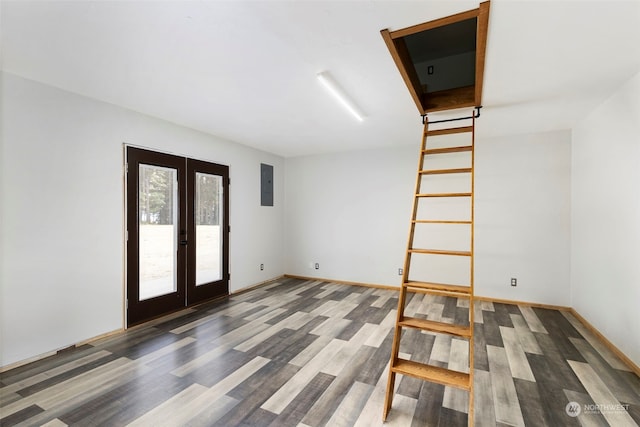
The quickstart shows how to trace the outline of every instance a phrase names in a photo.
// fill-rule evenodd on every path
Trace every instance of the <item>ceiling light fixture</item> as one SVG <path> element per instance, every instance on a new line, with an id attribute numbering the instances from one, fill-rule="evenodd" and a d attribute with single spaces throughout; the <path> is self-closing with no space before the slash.
<path id="1" fill-rule="evenodd" d="M 363 121 L 365 116 L 361 110 L 350 98 L 345 92 L 331 76 L 326 70 L 317 74 L 317 77 L 320 82 L 339 102 L 347 110 L 359 121 Z"/>

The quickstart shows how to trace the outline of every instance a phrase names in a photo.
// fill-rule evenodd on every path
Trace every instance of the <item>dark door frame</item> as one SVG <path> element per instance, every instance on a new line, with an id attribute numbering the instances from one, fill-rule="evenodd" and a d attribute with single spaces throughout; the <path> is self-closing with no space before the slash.
<path id="1" fill-rule="evenodd" d="M 125 319 L 127 327 L 215 298 L 229 295 L 229 167 L 213 163 L 126 145 L 125 149 L 126 175 L 125 183 L 126 193 L 125 213 L 126 225 L 126 288 Z M 139 299 L 139 216 L 138 193 L 139 175 L 138 170 L 140 164 L 145 164 L 176 169 L 178 180 L 178 229 L 179 233 L 177 251 L 177 288 L 175 292 L 141 301 Z M 223 176 L 223 216 L 220 231 L 223 240 L 222 251 L 222 280 L 195 286 L 195 224 L 193 217 L 195 198 L 194 193 L 196 172 L 200 172 Z"/>
<path id="2" fill-rule="evenodd" d="M 187 235 L 193 244 L 187 244 L 187 278 L 186 282 L 187 288 L 186 298 L 188 306 L 193 305 L 212 298 L 228 295 L 228 289 L 229 273 L 228 269 L 229 249 L 229 167 L 193 159 L 187 159 L 187 205 L 190 209 L 188 213 Z M 195 204 L 195 176 L 197 172 L 205 173 L 222 176 L 223 200 L 222 222 L 220 226 L 220 234 L 222 238 L 222 272 L 220 280 L 196 287 L 196 247 L 195 243 L 196 233 L 196 225 L 193 219 L 193 212 Z"/>

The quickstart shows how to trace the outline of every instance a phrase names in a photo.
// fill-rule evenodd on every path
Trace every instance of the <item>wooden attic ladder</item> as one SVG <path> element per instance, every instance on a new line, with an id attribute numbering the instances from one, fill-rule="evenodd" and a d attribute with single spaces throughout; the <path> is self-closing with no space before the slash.
<path id="1" fill-rule="evenodd" d="M 385 420 L 392 406 L 396 374 L 406 375 L 427 381 L 466 390 L 469 394 L 468 426 L 473 426 L 473 329 L 474 321 L 473 264 L 474 201 L 474 155 L 475 115 L 471 115 L 469 126 L 433 130 L 429 130 L 429 122 L 426 116 L 419 160 L 411 221 L 399 300 L 385 401 L 383 420 Z M 467 340 L 469 352 L 467 373 L 448 369 L 400 357 L 400 344 L 404 328 L 411 328 L 431 333 L 444 334 Z M 408 293 L 428 294 L 469 299 L 468 324 L 453 324 L 405 315 Z M 412 275 L 412 262 L 414 257 L 422 257 L 426 255 L 443 262 L 443 258 L 462 257 L 469 260 L 468 283 L 458 284 L 435 283 L 426 278 L 415 279 Z M 445 238 L 454 227 L 468 227 L 470 247 L 459 250 L 415 247 L 416 231 L 424 233 L 424 227 L 434 226 L 440 227 L 440 239 Z M 469 205 L 471 211 L 461 216 L 448 211 L 454 218 L 425 219 L 422 215 L 428 215 L 430 203 L 464 199 L 468 201 L 462 205 L 465 211 Z M 465 183 L 465 192 L 429 192 L 435 180 L 451 176 L 454 174 Z M 440 167 L 426 170 L 425 162 L 437 158 Z M 453 147 L 442 140 L 457 134 Z M 464 167 L 460 167 L 460 153 L 466 153 L 467 158 L 463 158 Z M 457 165 L 450 167 L 456 160 L 445 160 L 457 156 Z M 432 139 L 438 148 L 430 148 Z M 425 278 L 430 272 L 421 272 Z M 465 141 L 460 145 L 461 138 Z M 444 164 L 448 166 L 440 168 Z M 428 232 L 425 237 L 429 238 Z"/>

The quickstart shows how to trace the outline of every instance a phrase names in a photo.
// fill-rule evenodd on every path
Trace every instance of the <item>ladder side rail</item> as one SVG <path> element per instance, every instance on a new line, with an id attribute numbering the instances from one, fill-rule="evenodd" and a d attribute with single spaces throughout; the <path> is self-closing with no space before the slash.
<path id="1" fill-rule="evenodd" d="M 415 232 L 416 224 L 415 222 L 419 206 L 419 199 L 418 195 L 420 193 L 422 178 L 420 171 L 422 171 L 424 167 L 424 162 L 425 158 L 424 151 L 426 149 L 428 128 L 428 120 L 425 120 L 422 139 L 421 148 L 418 164 L 412 210 L 409 234 L 407 241 L 407 248 L 401 286 L 408 281 L 411 262 L 411 253 L 408 251 L 412 248 Z M 400 311 L 399 313 L 398 320 L 400 320 Z"/>
<path id="2" fill-rule="evenodd" d="M 415 221 L 417 214 L 419 203 L 419 199 L 416 195 L 419 193 L 422 179 L 422 174 L 419 172 L 424 168 L 424 163 L 428 125 L 428 120 L 425 120 L 420 151 L 413 201 L 412 214 L 411 219 L 403 272 L 402 279 L 398 301 L 398 306 L 396 320 L 394 328 L 394 335 L 390 360 L 387 387 L 383 412 L 383 420 L 386 420 L 388 414 L 391 408 L 394 395 L 396 373 L 393 369 L 394 365 L 397 361 L 399 352 L 402 329 L 401 321 L 404 315 L 404 310 L 406 302 L 406 293 L 407 289 L 405 284 L 408 280 L 411 263 L 411 253 L 408 249 L 412 248 L 416 225 Z"/>
<path id="3" fill-rule="evenodd" d="M 471 202 L 470 249 L 471 254 L 470 259 L 470 283 L 469 306 L 469 317 L 470 335 L 468 343 L 469 347 L 469 399 L 468 422 L 468 426 L 473 427 L 474 423 L 474 340 L 474 325 L 475 321 L 474 292 L 474 270 L 475 250 L 474 243 L 475 205 L 475 130 L 476 118 L 473 114 L 472 121 L 472 130 L 471 134 L 472 138 L 471 145 Z"/>

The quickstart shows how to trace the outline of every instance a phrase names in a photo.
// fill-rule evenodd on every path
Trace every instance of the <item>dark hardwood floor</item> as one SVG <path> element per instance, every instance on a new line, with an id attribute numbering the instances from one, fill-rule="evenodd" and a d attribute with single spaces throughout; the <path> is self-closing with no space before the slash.
<path id="1" fill-rule="evenodd" d="M 398 292 L 316 281 L 285 279 L 229 298 L 210 303 L 0 374 L 0 426 L 120 426 L 380 426 Z M 475 333 L 475 424 L 479 426 L 638 426 L 640 422 L 640 379 L 571 314 L 552 310 L 477 301 Z M 407 377 L 399 377 L 392 410 L 385 426 L 466 426 L 468 393 Z M 454 369 L 465 369 L 468 358 L 467 341 L 409 330 L 400 352 L 411 358 Z M 467 318 L 466 301 L 447 297 L 414 295 L 407 308 L 407 315 L 425 316 L 433 320 L 459 322 Z"/>

